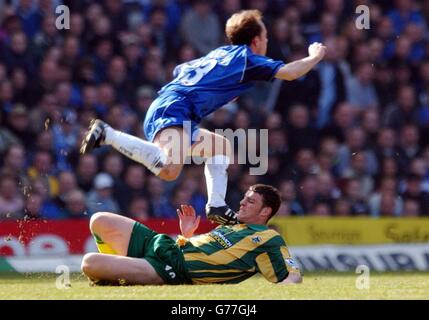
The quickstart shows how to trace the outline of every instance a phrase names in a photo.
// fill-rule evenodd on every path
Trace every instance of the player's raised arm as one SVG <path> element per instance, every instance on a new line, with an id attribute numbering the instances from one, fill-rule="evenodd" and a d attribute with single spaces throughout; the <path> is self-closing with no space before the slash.
<path id="1" fill-rule="evenodd" d="M 184 237 L 188 238 L 192 237 L 195 231 L 198 227 L 200 222 L 200 216 L 197 216 L 193 207 L 189 205 L 181 205 L 181 210 L 177 208 L 177 212 L 179 219 L 180 223 L 180 227 L 181 233 Z"/>
<path id="2" fill-rule="evenodd" d="M 302 59 L 294 61 L 285 65 L 279 69 L 275 76 L 276 78 L 289 81 L 294 80 L 304 75 L 308 72 L 318 63 L 322 60 L 326 52 L 327 47 L 320 43 L 316 42 L 312 44 L 308 48 L 309 55 Z"/>

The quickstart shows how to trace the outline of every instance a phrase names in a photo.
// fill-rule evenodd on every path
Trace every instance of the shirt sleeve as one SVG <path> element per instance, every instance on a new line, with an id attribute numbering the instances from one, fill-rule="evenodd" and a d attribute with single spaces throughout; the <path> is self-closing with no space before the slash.
<path id="1" fill-rule="evenodd" d="M 279 246 L 273 246 L 267 250 L 263 253 L 257 256 L 256 261 L 258 271 L 270 282 L 277 283 L 282 281 L 291 273 L 300 273 L 299 267 L 295 262 L 290 255 L 288 250 L 286 246 L 283 241 L 283 245 Z"/>
<path id="2" fill-rule="evenodd" d="M 280 68 L 286 64 L 282 61 L 276 61 L 267 57 L 259 55 L 252 54 L 248 54 L 246 57 L 244 73 L 243 82 L 256 81 L 272 81 Z"/>

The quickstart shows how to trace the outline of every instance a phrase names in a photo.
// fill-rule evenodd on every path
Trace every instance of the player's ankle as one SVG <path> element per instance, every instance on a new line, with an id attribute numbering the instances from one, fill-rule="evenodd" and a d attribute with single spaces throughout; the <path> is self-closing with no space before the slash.
<path id="1" fill-rule="evenodd" d="M 103 128 L 103 132 L 102 137 L 100 141 L 100 145 L 111 145 L 113 141 L 114 138 L 115 140 L 116 131 L 111 127 L 107 125 L 107 126 Z"/>

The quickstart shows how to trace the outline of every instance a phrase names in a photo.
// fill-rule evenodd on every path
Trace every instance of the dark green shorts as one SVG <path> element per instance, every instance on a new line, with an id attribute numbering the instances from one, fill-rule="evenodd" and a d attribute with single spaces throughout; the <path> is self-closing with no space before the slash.
<path id="1" fill-rule="evenodd" d="M 138 222 L 136 222 L 133 228 L 129 244 L 127 256 L 146 259 L 154 268 L 160 277 L 168 284 L 181 284 L 192 283 L 186 271 L 183 254 L 172 238 L 167 235 L 157 233 Z"/>

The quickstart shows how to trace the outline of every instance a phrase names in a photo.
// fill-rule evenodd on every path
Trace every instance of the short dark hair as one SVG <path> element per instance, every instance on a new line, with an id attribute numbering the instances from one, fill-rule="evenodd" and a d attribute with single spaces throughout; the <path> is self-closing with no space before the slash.
<path id="1" fill-rule="evenodd" d="M 262 13 L 258 10 L 243 10 L 239 12 L 234 14 L 227 20 L 225 30 L 226 35 L 231 44 L 236 45 L 250 45 L 252 41 L 255 37 L 260 35 L 262 31 L 261 21 L 262 17 Z"/>
<path id="2" fill-rule="evenodd" d="M 281 204 L 281 199 L 280 194 L 278 190 L 272 186 L 263 184 L 255 184 L 250 187 L 249 190 L 257 193 L 261 195 L 263 200 L 263 206 L 271 208 L 271 214 L 267 220 L 267 221 L 273 217 L 277 212 Z"/>

